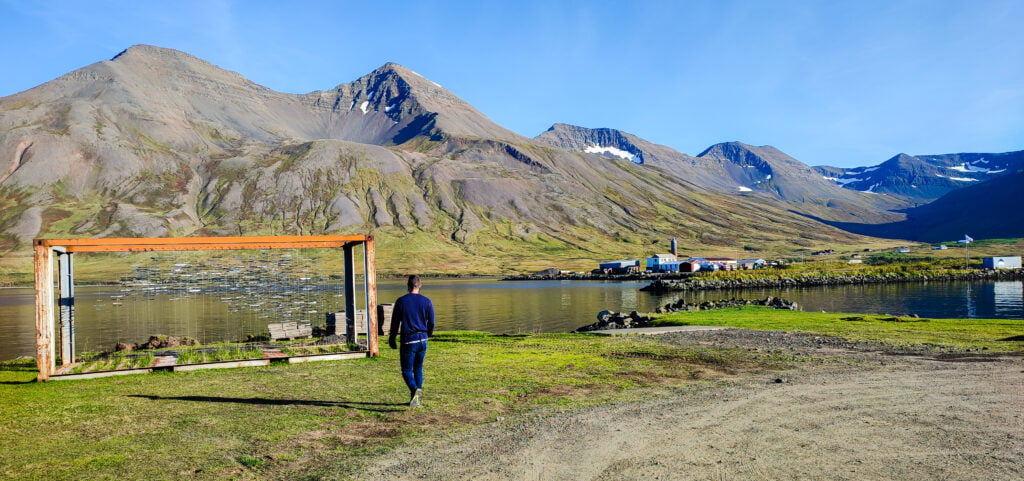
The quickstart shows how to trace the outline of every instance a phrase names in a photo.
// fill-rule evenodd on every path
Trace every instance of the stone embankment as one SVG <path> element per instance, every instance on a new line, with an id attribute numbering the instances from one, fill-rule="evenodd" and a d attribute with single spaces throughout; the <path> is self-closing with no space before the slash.
<path id="1" fill-rule="evenodd" d="M 994 280 L 1024 280 L 1024 270 L 1016 269 L 1014 270 L 977 270 L 960 273 L 893 273 L 873 275 L 858 274 L 827 276 L 818 275 L 798 276 L 771 276 L 760 278 L 740 279 L 693 278 L 682 280 L 669 280 L 659 279 L 640 289 L 641 291 L 658 292 L 758 288 L 797 287 L 835 285 L 847 285 L 935 281 L 971 281 Z"/>
<path id="2" fill-rule="evenodd" d="M 582 273 L 554 274 L 539 274 L 517 275 L 507 276 L 501 279 L 504 281 L 526 281 L 549 280 L 568 280 L 589 281 L 593 280 L 612 281 L 628 281 L 662 279 L 685 279 L 693 276 L 693 273 L 650 273 L 645 271 L 640 273 L 622 274 Z"/>
<path id="3" fill-rule="evenodd" d="M 657 314 L 682 311 L 700 311 L 752 305 L 767 306 L 778 309 L 799 310 L 798 303 L 775 297 L 768 297 L 764 299 L 733 299 L 713 301 L 707 301 L 691 304 L 681 300 L 669 303 L 656 309 Z M 578 328 L 572 332 L 584 332 L 611 329 L 624 329 L 648 327 L 653 318 L 635 311 L 627 314 L 604 310 L 597 314 L 597 322 L 589 325 Z"/>

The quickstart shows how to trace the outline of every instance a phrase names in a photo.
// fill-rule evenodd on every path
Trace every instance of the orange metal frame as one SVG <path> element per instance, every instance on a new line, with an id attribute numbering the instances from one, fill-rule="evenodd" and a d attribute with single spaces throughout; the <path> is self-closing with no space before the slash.
<path id="1" fill-rule="evenodd" d="M 364 245 L 365 287 L 366 293 L 368 328 L 367 336 L 369 356 L 379 356 L 377 332 L 376 305 L 376 277 L 374 239 L 372 235 L 349 235 L 337 236 L 326 235 L 318 236 L 199 237 L 173 238 L 114 238 L 92 239 L 35 239 L 34 244 L 35 254 L 34 259 L 36 314 L 36 359 L 39 372 L 37 380 L 46 381 L 56 370 L 55 356 L 54 307 L 55 303 L 54 286 L 54 253 L 174 251 L 276 249 L 299 248 L 345 248 L 347 252 L 355 245 Z M 346 264 L 345 269 L 351 269 L 355 266 Z M 63 360 L 66 364 L 72 360 Z"/>

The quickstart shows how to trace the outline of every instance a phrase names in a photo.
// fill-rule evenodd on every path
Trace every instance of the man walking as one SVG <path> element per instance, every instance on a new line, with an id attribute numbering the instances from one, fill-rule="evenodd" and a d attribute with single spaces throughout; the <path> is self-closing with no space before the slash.
<path id="1" fill-rule="evenodd" d="M 423 381 L 422 365 L 427 351 L 427 340 L 432 334 L 435 322 L 433 305 L 430 299 L 418 293 L 422 285 L 419 275 L 409 275 L 407 283 L 408 294 L 401 296 L 394 304 L 388 343 L 392 349 L 396 349 L 396 335 L 400 334 L 400 362 L 403 377 L 410 391 L 411 398 L 409 404 L 410 408 L 419 407 L 421 400 Z"/>

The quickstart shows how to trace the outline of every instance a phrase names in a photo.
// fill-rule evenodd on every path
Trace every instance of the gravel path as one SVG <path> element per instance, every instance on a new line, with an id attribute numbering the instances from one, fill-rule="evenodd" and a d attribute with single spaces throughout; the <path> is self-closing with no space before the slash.
<path id="1" fill-rule="evenodd" d="M 655 399 L 578 409 L 567 413 L 542 413 L 526 418 L 492 424 L 450 437 L 407 444 L 369 466 L 366 479 L 491 480 L 761 479 L 912 480 L 957 479 L 1024 480 L 1024 360 L 1019 356 L 995 356 L 983 353 L 943 353 L 926 349 L 893 353 L 880 344 L 856 343 L 828 337 L 731 329 L 727 330 L 663 334 L 665 341 L 687 346 L 703 344 L 816 355 L 842 356 L 852 361 L 801 367 L 789 372 L 752 374 L 687 390 L 668 391 Z"/>

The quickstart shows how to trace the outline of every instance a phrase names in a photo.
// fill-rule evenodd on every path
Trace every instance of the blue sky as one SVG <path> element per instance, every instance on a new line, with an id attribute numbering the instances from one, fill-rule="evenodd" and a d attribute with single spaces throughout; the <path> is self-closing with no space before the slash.
<path id="1" fill-rule="evenodd" d="M 1024 0 L 928 1 L 485 1 L 172 1 L 0 1 L 1 61 L 0 97 L 19 92 L 96 61 L 108 59 L 130 45 L 144 43 L 183 50 L 280 92 L 303 93 L 351 81 L 390 61 L 400 63 L 445 86 L 503 126 L 532 138 L 556 122 L 617 128 L 692 155 L 717 142 L 736 140 L 755 145 L 773 145 L 806 163 L 853 167 L 879 163 L 897 153 L 1003 152 L 1024 148 Z"/>

